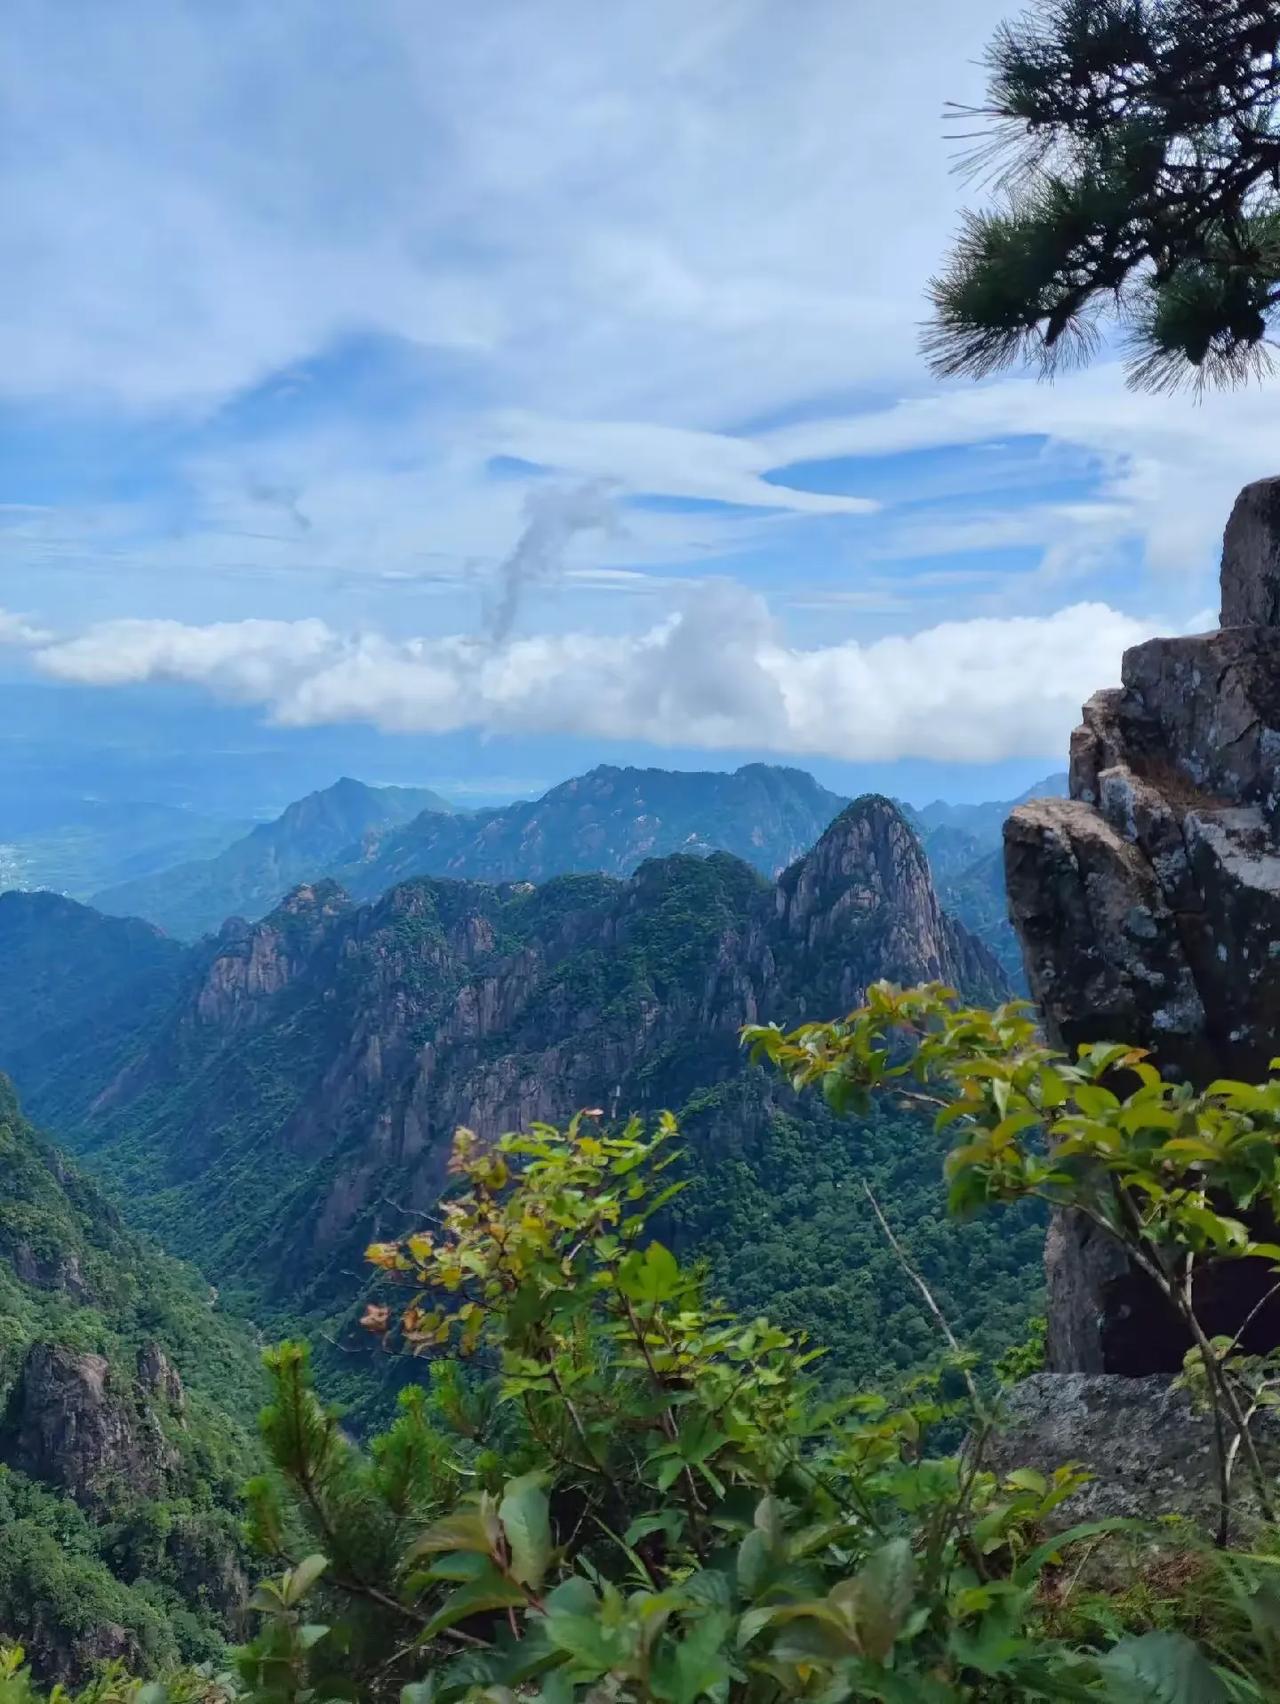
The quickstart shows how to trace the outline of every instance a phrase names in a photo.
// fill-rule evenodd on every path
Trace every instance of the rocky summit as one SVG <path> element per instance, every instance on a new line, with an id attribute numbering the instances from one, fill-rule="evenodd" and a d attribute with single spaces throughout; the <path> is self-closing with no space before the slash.
<path id="1" fill-rule="evenodd" d="M 1280 478 L 1248 485 L 1237 499 L 1223 539 L 1221 627 L 1208 633 L 1147 641 L 1124 655 L 1121 686 L 1090 698 L 1071 743 L 1070 798 L 1020 805 L 1005 824 L 1005 862 L 1011 915 L 1021 940 L 1028 980 L 1051 1035 L 1068 1047 L 1106 1038 L 1148 1047 L 1164 1071 L 1204 1083 L 1218 1076 L 1261 1078 L 1280 1047 Z M 1049 1364 L 1059 1371 L 1155 1373 L 1179 1366 L 1183 1345 L 1108 1240 L 1065 1221 L 1053 1226 L 1046 1253 L 1050 1292 Z M 1251 1311 L 1263 1277 L 1242 1263 L 1232 1294 L 1204 1299 L 1220 1329 Z M 1268 1342 L 1280 1342 L 1280 1316 L 1273 1305 L 1257 1314 L 1251 1329 Z"/>

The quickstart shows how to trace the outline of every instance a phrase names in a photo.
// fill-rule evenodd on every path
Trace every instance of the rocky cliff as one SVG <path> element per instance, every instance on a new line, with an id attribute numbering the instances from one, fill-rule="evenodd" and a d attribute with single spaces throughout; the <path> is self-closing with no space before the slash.
<path id="1" fill-rule="evenodd" d="M 1094 695 L 1071 742 L 1070 799 L 1038 801 L 1015 809 L 1005 828 L 1005 865 L 1011 914 L 1022 942 L 1028 980 L 1051 1033 L 1067 1045 L 1110 1037 L 1146 1045 L 1166 1070 L 1204 1082 L 1218 1075 L 1264 1077 L 1280 1041 L 1280 479 L 1245 487 L 1232 512 L 1223 542 L 1221 627 L 1209 633 L 1148 641 L 1125 654 L 1121 686 Z M 1063 1221 L 1049 1239 L 1050 1365 L 1061 1371 L 1156 1373 L 1179 1365 L 1182 1340 L 1151 1312 L 1150 1297 L 1120 1265 L 1113 1244 Z M 1261 1323 L 1280 1342 L 1279 1316 Z M 1224 1297 L 1223 1319 L 1233 1317 L 1233 1298 Z M 1253 1277 L 1241 1279 L 1251 1299 Z"/>
<path id="2" fill-rule="evenodd" d="M 237 1530 L 239 1486 L 258 1463 L 247 1434 L 262 1387 L 250 1336 L 215 1312 L 207 1285 L 130 1234 L 98 1190 L 47 1146 L 22 1119 L 11 1091 L 0 1078 L 0 1635 L 20 1638 L 43 1679 L 79 1680 L 101 1659 L 117 1657 L 148 1673 L 180 1659 L 215 1659 L 224 1635 L 237 1635 L 247 1591 Z"/>

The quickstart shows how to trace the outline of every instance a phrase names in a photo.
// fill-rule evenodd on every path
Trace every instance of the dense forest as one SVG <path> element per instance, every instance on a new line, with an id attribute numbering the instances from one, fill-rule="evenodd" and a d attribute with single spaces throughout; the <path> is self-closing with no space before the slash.
<path id="1" fill-rule="evenodd" d="M 129 1231 L 101 1191 L 46 1146 L 21 1116 L 11 1088 L 0 1079 L 0 1530 L 0 1627 L 27 1640 L 44 1673 L 74 1678 L 95 1658 L 120 1657 L 150 1673 L 179 1661 L 213 1659 L 242 1624 L 245 1573 L 239 1510 L 242 1485 L 261 1459 L 254 1441 L 256 1414 L 266 1388 L 248 1328 L 224 1316 L 206 1282 Z"/>

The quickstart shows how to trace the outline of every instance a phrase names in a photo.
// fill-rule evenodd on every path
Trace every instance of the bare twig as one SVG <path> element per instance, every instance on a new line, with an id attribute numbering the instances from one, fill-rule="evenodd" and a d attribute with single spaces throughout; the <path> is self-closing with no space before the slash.
<path id="1" fill-rule="evenodd" d="M 890 1226 L 869 1184 L 864 1179 L 863 1189 L 886 1239 L 903 1269 L 921 1293 L 928 1309 L 953 1352 L 959 1357 L 964 1356 L 961 1347 L 926 1281 L 909 1259 Z M 967 1367 L 962 1366 L 961 1371 L 976 1412 L 982 1415 L 986 1412 L 974 1381 Z"/>

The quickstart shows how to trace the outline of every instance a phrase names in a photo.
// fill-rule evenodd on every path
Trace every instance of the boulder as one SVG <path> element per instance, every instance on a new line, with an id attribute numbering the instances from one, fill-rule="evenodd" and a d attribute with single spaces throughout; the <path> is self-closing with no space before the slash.
<path id="1" fill-rule="evenodd" d="M 1239 494 L 1225 529 L 1221 578 L 1221 626 L 1280 626 L 1280 478 L 1272 477 L 1249 484 Z"/>
<path id="2" fill-rule="evenodd" d="M 164 1402 L 171 1411 L 180 1415 L 186 1408 L 186 1394 L 180 1374 L 159 1344 L 149 1340 L 138 1349 L 137 1368 L 138 1383 L 147 1394 Z"/>

